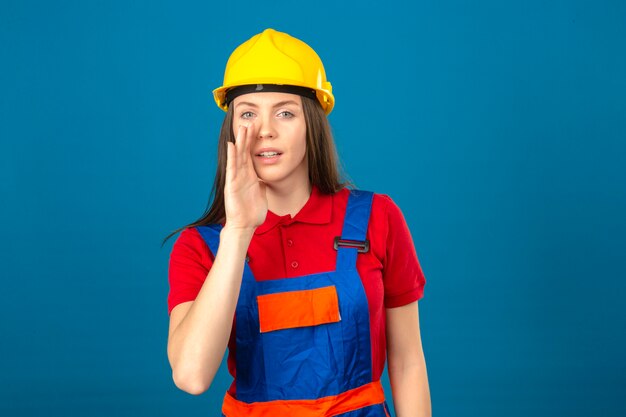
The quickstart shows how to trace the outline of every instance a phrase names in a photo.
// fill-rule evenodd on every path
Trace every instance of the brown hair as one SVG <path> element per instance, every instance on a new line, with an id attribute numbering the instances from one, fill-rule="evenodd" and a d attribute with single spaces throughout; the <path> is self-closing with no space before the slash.
<path id="1" fill-rule="evenodd" d="M 309 173 L 309 180 L 312 185 L 317 186 L 322 194 L 333 194 L 345 187 L 353 187 L 352 181 L 345 179 L 346 175 L 341 169 L 330 126 L 326 114 L 318 101 L 301 95 L 304 116 L 306 124 L 306 151 Z M 232 106 L 229 106 L 223 121 L 218 141 L 218 150 L 217 167 L 212 189 L 209 198 L 209 203 L 203 215 L 196 221 L 173 231 L 163 240 L 162 245 L 172 236 L 182 230 L 192 227 L 225 222 L 224 194 L 226 161 L 226 143 L 235 141 L 232 125 L 233 119 L 233 113 Z"/>

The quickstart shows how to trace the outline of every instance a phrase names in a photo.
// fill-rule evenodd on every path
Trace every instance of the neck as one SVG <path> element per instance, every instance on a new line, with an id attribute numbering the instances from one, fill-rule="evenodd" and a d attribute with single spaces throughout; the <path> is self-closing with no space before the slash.
<path id="1" fill-rule="evenodd" d="M 307 178 L 306 183 L 297 186 L 293 186 L 270 184 L 267 185 L 266 193 L 268 204 L 268 209 L 277 215 L 282 216 L 288 214 L 294 217 L 306 203 L 311 195 L 312 187 Z"/>

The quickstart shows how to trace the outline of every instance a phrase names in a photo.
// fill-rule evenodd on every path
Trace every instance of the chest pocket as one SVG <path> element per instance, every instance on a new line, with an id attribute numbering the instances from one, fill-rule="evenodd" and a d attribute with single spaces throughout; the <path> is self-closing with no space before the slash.
<path id="1" fill-rule="evenodd" d="M 260 332 L 264 333 L 284 329 L 290 329 L 339 322 L 340 318 L 338 299 L 336 287 L 334 285 L 315 289 L 282 292 L 257 296 L 260 328 Z"/>
<path id="2" fill-rule="evenodd" d="M 342 392 L 345 368 L 344 351 L 344 341 L 337 288 L 333 285 L 319 288 L 281 292 L 257 296 L 260 330 L 260 340 L 263 346 L 264 374 L 266 378 L 264 387 L 269 398 L 294 399 L 307 399 L 324 397 Z"/>

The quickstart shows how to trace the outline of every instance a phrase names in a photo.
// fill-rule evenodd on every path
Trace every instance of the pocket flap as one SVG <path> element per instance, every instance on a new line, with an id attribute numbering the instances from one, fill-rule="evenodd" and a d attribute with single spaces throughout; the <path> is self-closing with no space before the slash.
<path id="1" fill-rule="evenodd" d="M 283 329 L 318 325 L 340 321 L 337 292 L 335 285 L 315 289 L 284 292 L 257 296 L 260 326 L 260 333 Z"/>

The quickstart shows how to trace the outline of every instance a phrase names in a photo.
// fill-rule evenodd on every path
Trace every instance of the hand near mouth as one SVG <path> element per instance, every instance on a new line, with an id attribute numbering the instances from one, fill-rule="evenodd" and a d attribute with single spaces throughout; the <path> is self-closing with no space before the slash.
<path id="1" fill-rule="evenodd" d="M 226 225 L 230 228 L 254 229 L 263 223 L 267 215 L 268 207 L 266 192 L 266 185 L 257 176 L 250 153 L 251 130 L 243 125 L 239 127 L 235 143 L 227 142 L 227 161 L 224 192 L 226 219 Z"/>

